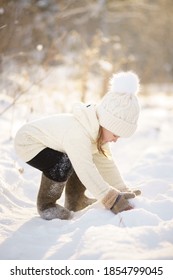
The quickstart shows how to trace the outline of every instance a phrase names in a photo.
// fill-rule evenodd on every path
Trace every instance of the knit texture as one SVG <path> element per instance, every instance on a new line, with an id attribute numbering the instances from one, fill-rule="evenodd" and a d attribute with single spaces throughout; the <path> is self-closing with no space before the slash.
<path id="1" fill-rule="evenodd" d="M 135 197 L 135 194 L 132 192 L 119 192 L 119 191 L 115 189 L 111 189 L 102 200 L 103 206 L 104 204 L 105 208 L 110 209 L 114 214 L 118 214 L 119 212 L 126 211 L 134 208 L 133 207 L 130 203 L 129 200 Z"/>
<path id="2" fill-rule="evenodd" d="M 102 202 L 106 209 L 110 209 L 113 205 L 115 201 L 120 193 L 119 191 L 115 189 L 111 189 L 102 200 Z"/>
<path id="3" fill-rule="evenodd" d="M 134 133 L 137 128 L 137 122 L 139 117 L 140 109 L 139 100 L 138 102 L 137 94 L 139 91 L 139 78 L 135 73 L 131 72 L 121 72 L 117 74 L 114 74 L 110 81 L 108 94 L 106 94 L 97 106 L 97 113 L 100 125 L 110 131 L 115 135 L 122 137 L 129 137 Z"/>

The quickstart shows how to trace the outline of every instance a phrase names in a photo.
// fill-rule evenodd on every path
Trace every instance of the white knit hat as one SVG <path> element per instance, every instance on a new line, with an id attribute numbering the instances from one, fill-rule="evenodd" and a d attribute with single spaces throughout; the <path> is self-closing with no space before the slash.
<path id="1" fill-rule="evenodd" d="M 96 109 L 100 125 L 110 131 L 114 134 L 121 137 L 128 137 L 132 135 L 135 131 L 137 127 L 137 123 L 139 115 L 140 109 L 139 103 L 138 101 L 137 94 L 139 90 L 139 80 L 138 76 L 134 73 L 129 71 L 130 72 L 121 72 L 113 75 L 110 81 L 110 87 L 108 93 L 105 95 L 97 106 Z"/>

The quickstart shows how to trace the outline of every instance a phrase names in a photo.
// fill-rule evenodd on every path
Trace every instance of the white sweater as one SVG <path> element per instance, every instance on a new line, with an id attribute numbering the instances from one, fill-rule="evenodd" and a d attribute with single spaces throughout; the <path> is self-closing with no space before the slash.
<path id="1" fill-rule="evenodd" d="M 99 124 L 94 104 L 87 107 L 84 104 L 80 103 L 74 106 L 72 114 L 57 114 L 33 121 L 23 126 L 18 132 L 15 138 L 15 146 L 17 154 L 26 162 L 30 160 L 46 147 L 62 152 L 65 152 L 68 156 L 80 180 L 93 196 L 98 199 L 102 199 L 112 187 L 121 190 L 125 188 L 125 184 L 110 154 L 109 145 L 104 145 L 111 157 L 106 157 L 98 152 L 96 142 L 99 128 Z"/>

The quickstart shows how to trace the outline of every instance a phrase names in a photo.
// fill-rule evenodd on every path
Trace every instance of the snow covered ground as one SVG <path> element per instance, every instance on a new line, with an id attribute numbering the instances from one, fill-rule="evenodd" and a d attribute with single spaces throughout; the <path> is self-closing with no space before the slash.
<path id="1" fill-rule="evenodd" d="M 54 260 L 108 260 L 157 259 L 173 260 L 173 133 L 173 108 L 171 104 L 173 99 L 155 96 L 143 102 L 139 128 L 135 135 L 128 139 L 120 139 L 117 143 L 112 145 L 112 149 L 115 160 L 126 182 L 133 187 L 140 187 L 142 195 L 132 200 L 135 209 L 115 215 L 97 203 L 75 214 L 73 219 L 68 221 L 60 220 L 45 221 L 38 216 L 36 208 L 36 199 L 40 178 L 40 172 L 28 166 L 19 159 L 15 153 L 13 145 L 13 137 L 15 132 L 22 123 L 21 119 L 25 113 L 26 108 L 13 112 L 13 108 L 0 117 L 0 233 L 0 260 L 7 260 Z"/>

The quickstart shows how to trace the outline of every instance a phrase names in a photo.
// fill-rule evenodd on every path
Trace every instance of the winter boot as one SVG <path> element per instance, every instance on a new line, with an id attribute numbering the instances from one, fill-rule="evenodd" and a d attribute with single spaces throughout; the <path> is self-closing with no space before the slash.
<path id="1" fill-rule="evenodd" d="M 89 198 L 84 194 L 86 189 L 77 176 L 75 172 L 73 172 L 73 173 L 68 180 L 66 184 L 65 193 L 65 208 L 66 208 L 71 211 L 78 211 L 90 205 L 96 201 L 96 199 L 93 199 Z"/>
<path id="2" fill-rule="evenodd" d="M 67 209 L 57 204 L 56 205 L 56 200 L 60 198 L 64 188 L 66 181 L 64 182 L 56 182 L 48 178 L 42 173 L 41 183 L 37 199 L 37 208 L 38 212 L 43 219 L 50 220 L 58 218 L 59 219 L 70 219 L 71 217 L 71 212 Z"/>

